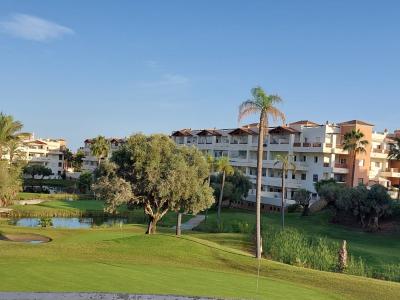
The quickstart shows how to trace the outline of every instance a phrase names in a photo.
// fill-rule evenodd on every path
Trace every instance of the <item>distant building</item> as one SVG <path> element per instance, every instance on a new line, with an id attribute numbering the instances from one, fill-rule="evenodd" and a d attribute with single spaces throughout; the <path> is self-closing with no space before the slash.
<path id="1" fill-rule="evenodd" d="M 50 176 L 50 178 L 60 178 L 64 171 L 64 156 L 63 152 L 66 148 L 66 141 L 63 139 L 51 139 L 35 138 L 34 134 L 30 134 L 27 138 L 23 140 L 21 146 L 17 149 L 20 153 L 19 158 L 26 161 L 30 164 L 35 164 L 42 165 L 52 170 L 53 175 Z M 2 158 L 10 159 L 9 153 Z"/>
<path id="2" fill-rule="evenodd" d="M 389 144 L 391 140 L 387 132 L 379 133 L 373 131 L 373 125 L 359 120 L 354 120 L 337 124 L 333 123 L 319 124 L 307 120 L 303 120 L 284 126 L 270 127 L 264 146 L 262 197 L 262 207 L 266 210 L 275 210 L 282 192 L 281 185 L 281 172 L 278 165 L 274 166 L 276 155 L 291 155 L 292 159 L 296 166 L 296 171 L 289 170 L 286 181 L 287 192 L 285 196 L 289 203 L 293 203 L 294 194 L 297 189 L 303 188 L 312 192 L 315 199 L 318 197 L 315 190 L 314 184 L 320 180 L 333 178 L 338 182 L 353 186 L 363 183 L 369 185 L 379 183 L 388 188 L 399 184 L 400 168 L 395 161 L 388 160 Z M 195 146 L 203 152 L 216 157 L 227 156 L 234 167 L 242 171 L 254 184 L 246 200 L 238 204 L 251 207 L 255 199 L 255 187 L 258 137 L 258 124 L 254 123 L 237 128 L 225 129 L 208 129 L 198 130 L 184 129 L 173 132 L 171 138 L 179 145 Z M 352 183 L 352 158 L 347 151 L 343 151 L 343 142 L 344 134 L 354 129 L 359 129 L 365 136 L 369 143 L 366 148 L 366 153 L 357 154 L 354 180 Z"/>
<path id="3" fill-rule="evenodd" d="M 85 157 L 83 159 L 82 168 L 82 172 L 92 172 L 97 168 L 98 164 L 98 159 L 94 156 L 92 155 L 91 148 L 91 144 L 93 139 L 86 139 L 84 142 L 84 146 L 79 149 L 80 150 L 84 153 Z M 109 153 L 107 158 L 105 159 L 109 159 L 114 151 L 118 150 L 121 145 L 125 143 L 126 139 L 120 138 L 108 138 L 107 140 L 109 144 Z"/>

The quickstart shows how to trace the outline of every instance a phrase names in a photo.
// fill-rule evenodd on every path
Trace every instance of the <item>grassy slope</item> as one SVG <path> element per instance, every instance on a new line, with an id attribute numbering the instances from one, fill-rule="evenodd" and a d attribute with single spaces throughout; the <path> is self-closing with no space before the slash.
<path id="1" fill-rule="evenodd" d="M 361 257 L 370 265 L 379 269 L 380 265 L 385 264 L 400 264 L 400 233 L 389 234 L 375 233 L 368 233 L 356 229 L 352 229 L 339 225 L 329 223 L 330 216 L 328 211 L 307 217 L 302 217 L 296 213 L 286 214 L 285 221 L 287 227 L 293 227 L 302 230 L 311 235 L 320 235 L 336 241 L 347 240 L 351 254 L 357 256 Z M 249 223 L 251 227 L 254 226 L 255 218 L 254 214 L 249 212 L 228 210 L 222 212 L 222 219 L 224 227 L 228 229 L 231 224 L 238 221 L 245 221 Z M 280 214 L 263 214 L 263 224 L 272 225 L 280 226 Z M 216 217 L 215 213 L 210 213 L 208 224 L 202 224 L 198 227 L 202 230 L 206 230 L 211 228 L 215 228 L 216 221 Z"/>
<path id="2" fill-rule="evenodd" d="M 198 233 L 177 238 L 168 232 L 154 236 L 145 236 L 143 227 L 129 225 L 122 229 L 110 228 L 103 228 L 87 230 L 75 230 L 20 228 L 0 224 L 0 231 L 9 233 L 26 232 L 40 233 L 51 237 L 53 241 L 47 244 L 33 245 L 0 241 L 0 291 L 98 291 L 195 295 L 255 299 L 393 299 L 400 294 L 400 284 L 298 268 L 269 261 L 262 260 L 258 295 L 256 291 L 256 260 L 244 252 L 216 244 L 204 238 L 222 241 L 226 238 L 229 244 L 233 234 L 204 234 Z"/>

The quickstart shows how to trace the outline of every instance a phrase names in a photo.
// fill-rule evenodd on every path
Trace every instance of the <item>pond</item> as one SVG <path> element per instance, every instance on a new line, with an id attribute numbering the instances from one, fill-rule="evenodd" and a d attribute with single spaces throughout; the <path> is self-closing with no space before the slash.
<path id="1" fill-rule="evenodd" d="M 112 218 L 102 217 L 90 218 L 86 217 L 82 218 L 72 217 L 65 218 L 59 217 L 54 217 L 48 219 L 52 221 L 48 223 L 48 227 L 59 228 L 73 228 L 77 229 L 82 228 L 91 228 L 95 226 L 120 226 L 127 223 L 127 218 Z M 17 226 L 28 227 L 41 227 L 41 218 L 22 218 L 20 219 L 16 219 L 11 221 L 11 223 Z"/>

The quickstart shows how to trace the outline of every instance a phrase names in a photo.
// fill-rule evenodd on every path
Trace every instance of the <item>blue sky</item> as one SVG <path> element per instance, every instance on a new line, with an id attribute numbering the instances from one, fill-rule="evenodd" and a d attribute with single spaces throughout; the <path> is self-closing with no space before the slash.
<path id="1" fill-rule="evenodd" d="M 64 137 L 75 150 L 85 138 L 101 134 L 108 136 L 125 136 L 138 131 L 147 133 L 160 132 L 169 133 L 173 130 L 184 128 L 236 127 L 238 105 L 249 97 L 249 89 L 260 84 L 267 92 L 279 94 L 285 101 L 281 106 L 289 121 L 308 119 L 319 122 L 358 119 L 373 122 L 378 130 L 391 129 L 399 128 L 400 50 L 400 5 L 397 1 L 148 1 L 13 1 L 1 0 L 0 5 L 0 111 L 13 115 L 25 124 L 25 129 L 43 137 Z"/>

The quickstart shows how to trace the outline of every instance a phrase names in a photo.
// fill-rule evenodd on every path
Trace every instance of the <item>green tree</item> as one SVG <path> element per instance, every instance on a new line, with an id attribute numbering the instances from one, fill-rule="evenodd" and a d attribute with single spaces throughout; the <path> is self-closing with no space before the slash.
<path id="1" fill-rule="evenodd" d="M 215 172 L 215 168 L 216 160 L 213 156 L 208 154 L 207 156 L 206 154 L 206 159 L 208 166 L 209 170 L 208 181 L 208 185 L 211 186 L 211 177 L 214 172 Z M 207 207 L 205 214 L 205 222 L 207 222 L 208 210 L 208 208 Z"/>
<path id="2" fill-rule="evenodd" d="M 390 146 L 389 153 L 388 157 L 389 159 L 400 160 L 400 137 L 396 137 L 395 139 L 394 137 L 395 143 L 391 143 Z"/>
<path id="3" fill-rule="evenodd" d="M 61 152 L 63 152 L 65 168 L 67 169 L 73 166 L 73 160 L 74 156 L 72 152 L 67 148 L 66 148 Z"/>
<path id="4" fill-rule="evenodd" d="M 152 234 L 156 232 L 157 223 L 168 211 L 191 212 L 195 214 L 208 207 L 213 203 L 212 189 L 208 186 L 207 180 L 208 174 L 208 165 L 202 153 L 197 148 L 179 147 L 166 135 L 154 135 L 146 136 L 142 134 L 137 134 L 130 137 L 120 149 L 114 153 L 111 160 L 116 164 L 116 173 L 119 183 L 115 185 L 114 193 L 119 191 L 125 195 L 124 199 L 118 202 L 116 206 L 123 202 L 131 201 L 135 203 L 143 205 L 145 213 L 150 218 L 146 234 Z M 111 207 L 116 201 L 111 194 L 101 188 L 100 195 L 108 201 Z M 129 183 L 132 191 L 132 197 L 129 197 L 123 182 Z M 106 182 L 112 180 L 112 176 L 102 176 L 101 180 Z"/>
<path id="5" fill-rule="evenodd" d="M 83 162 L 83 159 L 85 156 L 84 152 L 82 150 L 78 150 L 76 154 L 73 157 L 72 162 L 72 166 L 74 169 L 74 171 L 79 172 L 81 171 Z"/>
<path id="6" fill-rule="evenodd" d="M 19 139 L 13 139 L 9 141 L 7 147 L 7 151 L 9 155 L 9 160 L 11 165 L 12 164 L 21 162 L 24 158 L 24 154 L 21 150 L 20 148 L 21 144 L 21 140 Z"/>
<path id="7" fill-rule="evenodd" d="M 284 221 L 285 201 L 285 193 L 286 191 L 285 180 L 287 176 L 289 168 L 290 169 L 292 169 L 294 173 L 295 171 L 296 173 L 296 165 L 290 160 L 290 156 L 288 155 L 277 155 L 275 159 L 276 160 L 273 166 L 280 165 L 281 175 L 281 190 L 282 188 L 281 197 L 281 219 L 282 229 L 284 229 Z"/>
<path id="8" fill-rule="evenodd" d="M 16 196 L 19 191 L 21 190 L 22 186 L 21 173 L 21 169 L 20 165 L 16 164 L 9 164 L 5 161 L 0 161 L 0 207 L 6 206 L 12 203 Z"/>
<path id="9" fill-rule="evenodd" d="M 222 157 L 217 160 L 216 165 L 216 170 L 221 174 L 222 174 L 221 188 L 218 204 L 217 219 L 219 225 L 221 221 L 221 212 L 222 200 L 224 191 L 225 179 L 226 175 L 231 175 L 235 172 L 233 168 L 230 164 L 229 159 L 226 157 Z"/>
<path id="10" fill-rule="evenodd" d="M 92 183 L 93 183 L 93 176 L 91 173 L 87 172 L 84 172 L 80 174 L 78 181 L 78 187 L 81 193 L 86 193 L 90 191 Z"/>
<path id="11" fill-rule="evenodd" d="M 309 208 L 311 192 L 305 189 L 298 189 L 294 194 L 294 200 L 295 200 L 297 204 L 301 205 L 303 208 L 302 216 L 307 216 L 309 212 Z"/>
<path id="12" fill-rule="evenodd" d="M 269 95 L 260 87 L 256 87 L 251 90 L 252 98 L 245 101 L 240 105 L 238 119 L 239 121 L 248 115 L 259 114 L 259 133 L 257 153 L 257 168 L 256 191 L 256 257 L 261 259 L 261 197 L 262 175 L 263 147 L 264 141 L 264 137 L 268 134 L 269 120 L 271 116 L 274 121 L 281 119 L 284 124 L 286 115 L 277 108 L 276 105 L 283 101 L 278 95 Z"/>
<path id="13" fill-rule="evenodd" d="M 43 176 L 39 179 L 43 179 L 44 177 L 53 175 L 52 170 L 42 165 L 34 164 L 27 164 L 29 165 L 25 166 L 23 170 L 24 174 L 31 176 L 32 176 L 32 179 L 34 179 L 36 175 L 41 176 Z"/>
<path id="14" fill-rule="evenodd" d="M 352 131 L 345 133 L 344 137 L 343 148 L 345 150 L 347 150 L 352 157 L 353 164 L 352 171 L 352 177 L 351 186 L 354 186 L 355 176 L 356 160 L 357 154 L 361 153 L 366 152 L 366 151 L 365 147 L 370 143 L 366 140 L 362 138 L 364 138 L 364 133 L 362 133 L 358 128 L 357 130 L 353 129 Z"/>
<path id="15" fill-rule="evenodd" d="M 92 155 L 96 157 L 98 160 L 98 167 L 100 166 L 101 162 L 102 159 L 107 157 L 109 152 L 109 143 L 105 137 L 103 136 L 98 136 L 91 141 L 90 147 Z"/>

